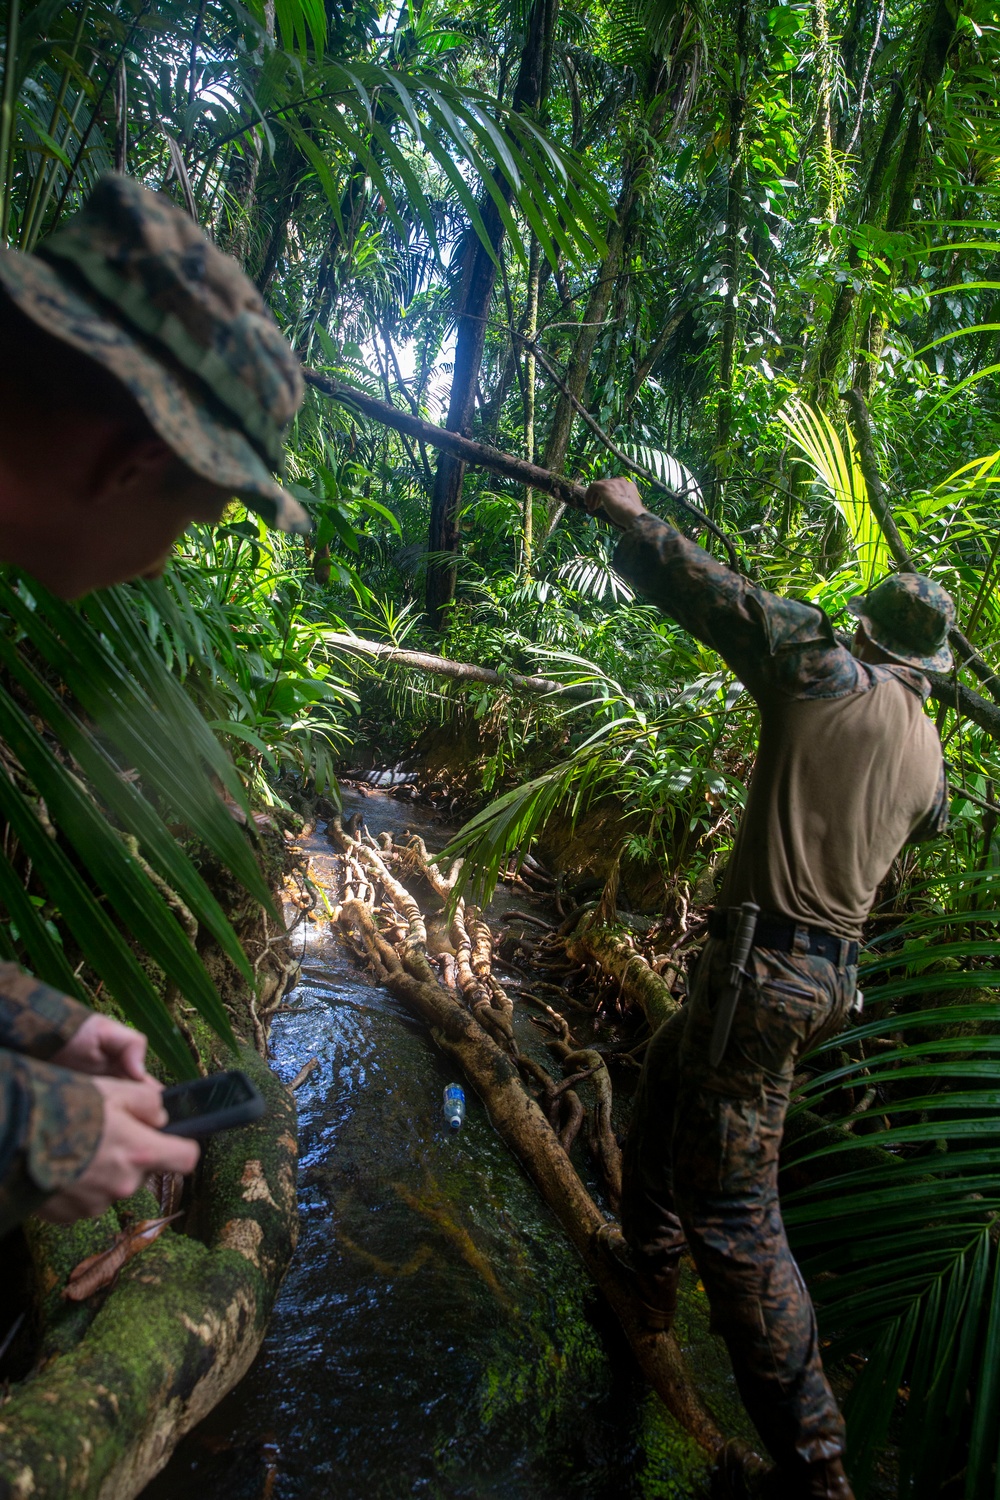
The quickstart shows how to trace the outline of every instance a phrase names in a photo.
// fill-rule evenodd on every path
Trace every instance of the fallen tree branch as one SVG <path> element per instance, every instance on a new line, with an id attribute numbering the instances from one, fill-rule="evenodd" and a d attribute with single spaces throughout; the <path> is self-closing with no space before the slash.
<path id="1" fill-rule="evenodd" d="M 954 711 L 977 725 L 994 738 L 1000 740 L 1000 705 L 991 702 L 953 677 L 929 672 L 923 672 L 931 687 L 931 699 Z M 847 649 L 851 648 L 853 638 L 838 629 L 835 634 L 840 644 Z"/>
<path id="2" fill-rule="evenodd" d="M 78 1343 L 60 1334 L 57 1319 L 76 1319 L 83 1310 L 61 1300 L 61 1285 L 78 1255 L 77 1240 L 35 1220 L 30 1231 L 40 1239 L 46 1273 L 56 1268 L 52 1256 L 72 1257 L 45 1297 L 43 1349 L 50 1355 L 37 1374 L 16 1387 L 0 1410 L 0 1493 L 15 1500 L 51 1500 L 70 1495 L 90 1500 L 132 1500 L 165 1464 L 179 1438 L 199 1422 L 244 1375 L 258 1352 L 271 1308 L 297 1237 L 295 1112 L 292 1098 L 252 1049 L 243 1048 L 240 1061 L 267 1099 L 268 1112 L 261 1120 L 208 1144 L 186 1235 L 168 1231 L 126 1267 L 100 1307 Z"/>
<path id="3" fill-rule="evenodd" d="M 584 487 L 539 466 L 423 420 L 320 372 L 306 369 L 302 372 L 307 383 L 327 396 L 352 403 L 366 416 L 397 431 L 419 439 L 472 465 L 485 468 L 517 483 L 544 491 L 573 509 L 585 510 Z"/>
<path id="4" fill-rule="evenodd" d="M 951 678 L 938 674 L 925 673 L 931 685 L 931 698 L 975 723 L 994 738 L 1000 740 L 1000 706 L 989 701 L 980 694 Z"/>
<path id="5" fill-rule="evenodd" d="M 574 509 L 585 509 L 584 488 L 539 466 L 417 418 L 322 373 L 306 369 L 306 382 L 330 397 L 353 402 L 364 414 L 398 431 L 414 436 L 467 462 L 488 469 L 518 483 L 547 493 Z M 948 636 L 962 664 L 974 672 L 998 700 L 997 708 L 977 693 L 938 674 L 928 674 L 935 700 L 955 709 L 995 738 L 1000 739 L 1000 676 L 979 655 L 961 631 L 954 627 Z M 913 562 L 894 523 L 878 473 L 867 410 L 861 393 L 852 390 L 846 394 L 858 443 L 859 455 L 875 513 L 898 568 L 913 571 Z M 354 637 L 334 642 L 360 654 L 381 655 L 391 651 L 393 660 L 404 660 L 398 648 L 384 647 L 383 643 L 347 644 Z M 444 667 L 447 658 L 435 658 L 437 664 L 424 669 L 471 680 L 491 681 L 488 668 L 472 668 L 463 674 Z M 550 687 L 533 686 L 548 680 L 512 676 L 505 681 L 522 691 L 553 691 Z M 557 685 L 561 695 L 582 698 L 584 689 Z M 695 511 L 700 523 L 718 531 L 709 519 L 685 502 L 689 511 Z M 723 533 L 718 533 L 727 547 L 731 566 L 737 567 L 730 543 Z"/>
<path id="6" fill-rule="evenodd" d="M 426 953 L 408 939 L 400 952 L 379 931 L 371 905 L 350 897 L 338 909 L 339 921 L 363 951 L 380 982 L 426 1022 L 436 1043 L 457 1061 L 486 1105 L 495 1128 L 531 1176 L 620 1320 L 644 1375 L 685 1430 L 709 1454 L 718 1451 L 723 1438 L 702 1403 L 675 1338 L 645 1329 L 635 1292 L 623 1270 L 601 1249 L 608 1223 L 585 1188 L 545 1114 L 523 1086 L 518 1066 L 528 1060 L 515 1058 L 489 1034 L 465 1005 L 432 975 Z M 385 870 L 385 857 L 363 847 L 334 825 L 334 840 L 346 853 L 348 845 L 358 861 L 379 861 Z M 393 876 L 389 878 L 394 901 L 403 890 Z M 575 1106 L 567 1129 L 579 1129 L 579 1115 Z M 539 1080 L 543 1089 L 553 1087 L 543 1070 Z M 482 938 L 473 945 L 482 954 Z"/>
<path id="7" fill-rule="evenodd" d="M 350 635 L 336 632 L 325 632 L 324 639 L 327 644 L 359 655 L 372 657 L 397 665 L 460 681 L 479 682 L 521 693 L 558 695 L 577 701 L 591 701 L 594 697 L 594 690 L 586 684 L 566 684 L 539 676 L 525 676 L 515 673 L 501 674 L 490 668 L 462 662 L 428 653 L 408 650 Z"/>

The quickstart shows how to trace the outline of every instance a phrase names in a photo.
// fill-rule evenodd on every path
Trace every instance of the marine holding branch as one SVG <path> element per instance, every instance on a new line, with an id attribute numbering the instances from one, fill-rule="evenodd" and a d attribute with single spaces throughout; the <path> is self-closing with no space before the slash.
<path id="1" fill-rule="evenodd" d="M 878 884 L 903 843 L 942 831 L 948 795 L 937 733 L 924 711 L 926 672 L 947 670 L 953 602 L 930 578 L 897 574 L 853 604 L 859 623 L 852 652 L 839 645 L 822 610 L 758 590 L 645 510 L 631 481 L 610 478 L 591 485 L 587 502 L 623 531 L 614 565 L 635 587 L 723 657 L 761 706 L 760 746 L 746 809 L 688 1005 L 650 1043 L 626 1154 L 623 1226 L 650 1327 L 667 1328 L 674 1314 L 679 1257 L 687 1245 L 709 1292 L 716 1326 L 728 1344 L 742 1397 L 776 1465 L 761 1481 L 776 1496 L 848 1500 L 843 1422 L 822 1368 L 812 1306 L 786 1240 L 777 1194 L 778 1156 L 794 1070 L 801 1053 L 841 1027 L 855 999 L 858 942 Z M 0 249 L 0 335 L 7 358 L 0 373 L 0 561 L 18 565 L 63 599 L 162 569 L 174 540 L 193 521 L 216 523 L 233 495 L 283 529 L 308 529 L 307 516 L 279 482 L 284 434 L 304 394 L 299 363 L 249 280 L 177 207 L 122 176 L 102 178 L 88 204 L 30 255 Z M 165 1135 L 161 1088 L 145 1071 L 146 1038 L 7 965 L 0 965 L 0 1233 L 34 1211 L 60 1222 L 100 1212 L 155 1171 L 189 1172 L 199 1156 L 195 1142 Z M 720 1482 L 746 1475 L 748 1455 L 730 1443 L 719 1461 Z"/>
<path id="2" fill-rule="evenodd" d="M 813 1307 L 786 1239 L 778 1197 L 778 1159 L 793 1077 L 801 1054 L 841 1029 L 855 1000 L 859 940 L 879 884 L 904 842 L 937 836 L 947 825 L 948 795 L 939 735 L 923 708 L 930 689 L 923 672 L 949 670 L 953 600 L 934 580 L 912 573 L 894 575 L 850 605 L 859 622 L 851 651 L 839 644 L 823 610 L 754 587 L 643 507 L 633 482 L 616 477 L 591 484 L 586 502 L 623 531 L 613 566 L 639 591 L 722 656 L 760 705 L 760 741 L 748 798 L 687 1006 L 656 1033 L 647 1050 L 624 1160 L 623 1228 L 651 1328 L 668 1329 L 674 1317 L 680 1256 L 689 1247 L 710 1299 L 714 1326 L 727 1343 L 742 1399 L 777 1467 L 761 1477 L 765 1493 L 805 1500 L 849 1500 L 852 1491 L 843 1466 L 844 1424 L 822 1366 Z M 720 1456 L 719 1479 L 743 1486 L 749 1455 L 733 1441 Z"/>

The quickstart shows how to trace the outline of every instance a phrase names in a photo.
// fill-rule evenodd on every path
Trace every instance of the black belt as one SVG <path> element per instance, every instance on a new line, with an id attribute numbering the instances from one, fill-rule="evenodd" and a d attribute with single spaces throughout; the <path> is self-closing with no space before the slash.
<path id="1" fill-rule="evenodd" d="M 795 923 L 789 920 L 761 915 L 757 920 L 753 942 L 754 947 L 821 957 L 840 967 L 851 967 L 857 963 L 859 945 L 857 941 L 849 941 L 827 931 Z M 709 936 L 724 940 L 729 936 L 730 908 L 712 908 L 708 914 Z M 801 934 L 805 934 L 807 946 L 801 946 Z M 733 908 L 734 917 L 739 915 L 739 908 Z"/>

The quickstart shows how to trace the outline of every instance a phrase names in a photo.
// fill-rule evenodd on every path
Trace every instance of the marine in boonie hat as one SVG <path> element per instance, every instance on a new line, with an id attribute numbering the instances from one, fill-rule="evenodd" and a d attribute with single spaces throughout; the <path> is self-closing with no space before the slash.
<path id="1" fill-rule="evenodd" d="M 127 176 L 102 176 L 83 210 L 62 224 L 32 255 L 0 248 L 0 283 L 19 310 L 45 331 L 77 349 L 109 370 L 133 396 L 158 436 L 200 477 L 225 489 L 280 529 L 306 533 L 311 524 L 307 513 L 274 476 L 284 471 L 284 432 L 302 402 L 304 389 L 299 362 L 257 291 L 235 261 L 217 249 L 191 219 L 162 195 L 149 192 Z"/>
<path id="2" fill-rule="evenodd" d="M 951 668 L 953 659 L 948 642 L 948 633 L 955 620 L 955 606 L 949 593 L 930 578 L 918 573 L 900 573 L 888 577 L 867 594 L 856 596 L 848 601 L 848 609 L 858 618 L 871 642 L 895 661 L 929 671 L 946 672 Z"/>

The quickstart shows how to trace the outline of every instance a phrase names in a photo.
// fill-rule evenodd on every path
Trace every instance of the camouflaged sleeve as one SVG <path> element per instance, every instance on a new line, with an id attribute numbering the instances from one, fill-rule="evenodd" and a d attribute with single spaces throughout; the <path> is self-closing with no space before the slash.
<path id="1" fill-rule="evenodd" d="M 68 1186 L 85 1170 L 97 1147 L 103 1126 L 102 1096 L 91 1080 L 82 1075 L 0 1050 L 0 1236 L 38 1209 L 49 1195 Z"/>
<path id="2" fill-rule="evenodd" d="M 0 1046 L 38 1059 L 47 1060 L 62 1048 L 93 1013 L 86 1006 L 31 976 L 12 963 L 2 963 L 0 967 Z"/>
<path id="3" fill-rule="evenodd" d="M 762 590 L 712 557 L 668 523 L 648 513 L 629 526 L 615 552 L 614 568 L 634 587 L 680 623 L 689 633 L 716 650 L 759 701 L 771 692 L 798 698 L 839 696 L 867 688 L 868 679 L 859 663 L 836 639 L 828 618 L 820 608 Z"/>

